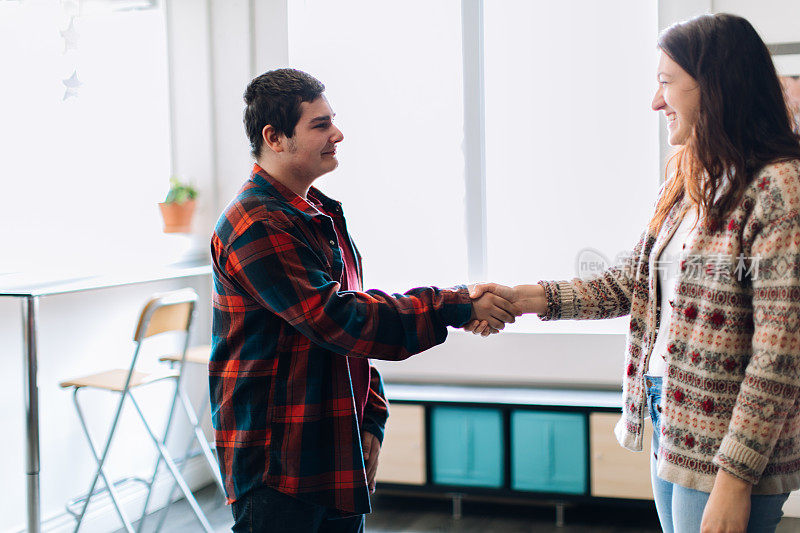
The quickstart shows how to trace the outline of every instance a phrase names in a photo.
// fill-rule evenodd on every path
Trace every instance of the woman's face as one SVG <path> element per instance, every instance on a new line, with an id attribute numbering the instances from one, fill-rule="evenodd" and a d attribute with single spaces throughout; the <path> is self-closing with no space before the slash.
<path id="1" fill-rule="evenodd" d="M 698 118 L 700 103 L 700 89 L 697 81 L 693 78 L 665 53 L 661 50 L 657 74 L 659 86 L 652 103 L 652 109 L 656 111 L 663 111 L 666 117 L 669 134 L 668 141 L 670 145 L 682 145 L 686 143 Z"/>
<path id="2" fill-rule="evenodd" d="M 794 77 L 782 76 L 780 80 L 785 92 L 788 103 L 791 110 L 794 114 L 800 113 L 800 78 Z"/>

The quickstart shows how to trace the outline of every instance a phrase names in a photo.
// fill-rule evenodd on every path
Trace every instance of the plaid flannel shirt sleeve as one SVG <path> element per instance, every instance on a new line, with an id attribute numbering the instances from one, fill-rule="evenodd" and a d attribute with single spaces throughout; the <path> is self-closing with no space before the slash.
<path id="1" fill-rule="evenodd" d="M 282 212 L 271 212 L 264 219 L 252 221 L 225 250 L 227 273 L 258 303 L 279 316 L 313 342 L 333 352 L 343 355 L 391 360 L 401 360 L 443 342 L 447 335 L 447 326 L 460 327 L 470 319 L 471 302 L 465 285 L 448 290 L 431 287 L 415 288 L 403 294 L 389 294 L 376 290 L 363 292 L 341 291 L 340 284 L 331 278 L 321 251 L 311 246 L 304 235 Z"/>

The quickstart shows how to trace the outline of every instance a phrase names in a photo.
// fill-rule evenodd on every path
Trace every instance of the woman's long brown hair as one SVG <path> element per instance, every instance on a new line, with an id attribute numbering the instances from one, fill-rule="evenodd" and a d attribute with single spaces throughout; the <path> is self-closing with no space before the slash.
<path id="1" fill-rule="evenodd" d="M 763 166 L 773 161 L 800 158 L 800 137 L 793 132 L 790 113 L 773 63 L 766 46 L 750 23 L 744 18 L 728 14 L 701 15 L 663 30 L 657 46 L 696 80 L 700 88 L 700 106 L 698 119 L 686 143 L 675 152 L 668 166 L 669 177 L 649 229 L 656 234 L 673 207 L 685 197 L 696 206 L 710 229 L 716 230 L 740 200 L 743 193 Z M 732 184 L 717 199 L 717 193 L 727 176 Z"/>

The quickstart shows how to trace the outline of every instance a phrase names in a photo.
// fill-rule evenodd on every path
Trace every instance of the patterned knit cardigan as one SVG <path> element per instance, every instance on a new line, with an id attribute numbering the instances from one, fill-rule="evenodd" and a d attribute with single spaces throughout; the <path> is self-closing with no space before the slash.
<path id="1" fill-rule="evenodd" d="M 754 494 L 784 493 L 800 487 L 800 239 L 800 160 L 771 164 L 760 171 L 729 218 L 718 228 L 699 224 L 696 239 L 683 262 L 672 307 L 666 370 L 663 383 L 661 436 L 658 457 L 658 476 L 670 482 L 707 492 L 712 489 L 718 467 L 754 485 Z M 658 329 L 660 307 L 657 292 L 657 260 L 682 219 L 682 206 L 675 206 L 657 236 L 646 230 L 629 259 L 593 278 L 568 281 L 543 281 L 549 307 L 542 319 L 604 319 L 631 314 L 623 387 L 623 414 L 614 431 L 621 445 L 636 452 L 642 450 L 643 420 L 646 409 L 644 375 Z"/>

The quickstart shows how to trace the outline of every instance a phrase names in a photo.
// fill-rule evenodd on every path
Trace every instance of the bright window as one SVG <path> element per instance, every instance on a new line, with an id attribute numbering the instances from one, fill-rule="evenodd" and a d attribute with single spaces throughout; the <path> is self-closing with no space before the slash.
<path id="1" fill-rule="evenodd" d="M 339 148 L 340 168 L 319 180 L 321 189 L 343 203 L 350 230 L 364 257 L 366 287 L 402 291 L 417 285 L 449 285 L 466 282 L 467 263 L 465 230 L 462 75 L 460 1 L 413 0 L 399 3 L 353 1 L 289 0 L 289 44 L 290 64 L 319 78 L 326 86 L 326 92 L 345 137 Z"/>
<path id="2" fill-rule="evenodd" d="M 638 0 L 546 2 L 522 0 L 485 1 L 484 6 L 485 64 L 487 249 L 489 279 L 510 284 L 535 282 L 541 279 L 568 279 L 576 276 L 580 250 L 589 249 L 583 260 L 605 256 L 612 264 L 619 253 L 630 251 L 650 217 L 659 181 L 657 114 L 649 108 L 655 90 L 657 3 Z M 534 317 L 525 317 L 510 329 L 516 331 L 619 333 L 627 330 L 627 318 L 610 321 L 571 321 L 543 323 Z"/>
<path id="3" fill-rule="evenodd" d="M 620 254 L 631 250 L 649 217 L 658 183 L 658 120 L 649 103 L 655 87 L 657 5 L 639 0 L 547 2 L 496 0 L 484 3 L 485 191 L 468 191 L 486 199 L 488 279 L 510 284 L 574 277 L 581 261 L 613 263 Z M 323 187 L 344 202 L 352 230 L 365 255 L 367 286 L 400 289 L 416 284 L 448 284 L 466 280 L 467 247 L 481 247 L 482 242 L 466 242 L 464 185 L 463 109 L 477 109 L 481 102 L 463 102 L 462 45 L 480 37 L 461 34 L 460 1 L 389 4 L 359 1 L 292 0 L 289 4 L 290 63 L 322 79 L 345 136 L 338 170 L 322 180 Z M 627 320 L 584 322 L 542 323 L 528 316 L 510 328 L 522 332 L 617 333 L 625 331 Z"/>

